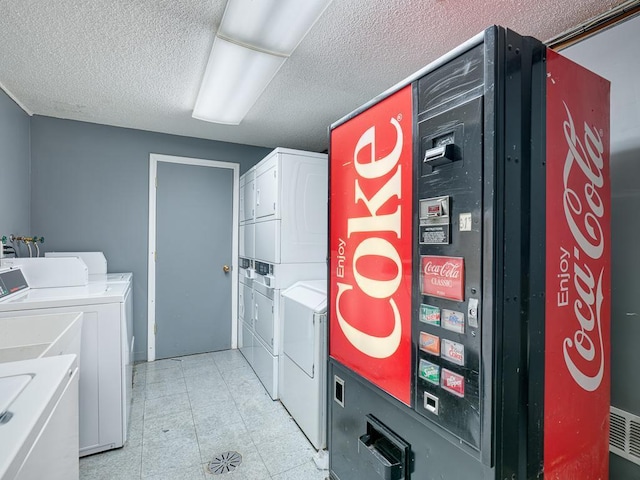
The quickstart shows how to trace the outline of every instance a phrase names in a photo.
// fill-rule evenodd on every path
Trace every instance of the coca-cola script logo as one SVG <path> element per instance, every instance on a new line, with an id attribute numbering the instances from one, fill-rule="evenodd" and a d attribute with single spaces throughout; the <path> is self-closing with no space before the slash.
<path id="1" fill-rule="evenodd" d="M 570 374 L 580 387 L 587 391 L 595 391 L 600 385 L 605 371 L 605 361 L 602 328 L 603 281 L 606 264 L 601 261 L 605 247 L 605 239 L 601 222 L 605 214 L 605 205 L 601 196 L 605 183 L 604 173 L 603 142 L 599 133 L 585 122 L 583 138 L 579 138 L 569 107 L 564 103 L 567 117 L 563 124 L 564 132 L 568 147 L 563 173 L 564 190 L 563 197 L 563 208 L 566 221 L 575 242 L 572 247 L 565 249 L 561 247 L 561 268 L 563 263 L 568 267 L 569 257 L 573 263 L 573 282 L 577 296 L 573 302 L 573 312 L 577 321 L 574 334 L 563 340 L 564 360 Z M 569 304 L 568 285 L 563 286 L 561 278 L 558 305 Z M 564 287 L 566 295 L 561 295 Z"/>
<path id="2" fill-rule="evenodd" d="M 337 282 L 336 311 L 339 327 L 351 344 L 361 352 L 373 358 L 387 358 L 394 354 L 400 345 L 402 334 L 402 318 L 394 296 L 400 287 L 403 275 L 403 265 L 397 246 L 402 239 L 402 169 L 401 160 L 404 138 L 401 126 L 397 119 L 392 117 L 390 123 L 396 131 L 396 143 L 389 153 L 381 158 L 377 158 L 376 141 L 376 127 L 372 126 L 364 132 L 357 142 L 353 156 L 353 163 L 355 170 L 354 189 L 355 193 L 354 204 L 362 204 L 366 209 L 366 216 L 352 216 L 347 219 L 347 238 L 356 244 L 351 266 L 356 285 L 341 282 Z M 352 325 L 342 312 L 342 303 L 350 290 L 351 300 L 366 306 L 373 299 L 382 299 L 387 301 L 394 328 L 388 336 L 375 336 L 364 332 Z M 375 256 L 382 257 L 395 264 L 396 274 L 393 278 L 379 279 L 359 270 L 360 260 Z M 377 191 L 368 198 L 363 192 L 386 177 L 387 181 L 378 187 Z M 397 240 L 393 243 L 382 235 L 393 231 Z M 339 264 L 336 276 L 342 278 L 345 270 L 344 264 Z M 394 206 L 395 210 L 391 213 L 380 213 L 383 207 Z M 340 239 L 340 245 L 344 247 L 347 241 Z"/>
<path id="3" fill-rule="evenodd" d="M 428 256 L 422 256 L 422 286 L 423 294 L 456 300 L 463 300 L 464 272 L 464 263 L 462 258 L 456 257 Z"/>
<path id="4" fill-rule="evenodd" d="M 434 284 L 451 286 L 456 279 L 459 279 L 460 275 L 460 265 L 451 262 L 447 262 L 441 265 L 436 265 L 429 260 L 424 267 L 424 274 L 431 277 L 430 281 Z"/>

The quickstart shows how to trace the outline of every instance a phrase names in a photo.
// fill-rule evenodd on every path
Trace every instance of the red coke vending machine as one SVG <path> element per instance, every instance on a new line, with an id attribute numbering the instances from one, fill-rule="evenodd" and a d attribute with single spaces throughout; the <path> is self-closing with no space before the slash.
<path id="1" fill-rule="evenodd" d="M 538 40 L 493 26 L 335 124 L 330 128 L 330 234 L 328 440 L 331 479 L 342 480 L 607 479 L 608 474 L 610 279 L 609 82 L 548 49 Z"/>

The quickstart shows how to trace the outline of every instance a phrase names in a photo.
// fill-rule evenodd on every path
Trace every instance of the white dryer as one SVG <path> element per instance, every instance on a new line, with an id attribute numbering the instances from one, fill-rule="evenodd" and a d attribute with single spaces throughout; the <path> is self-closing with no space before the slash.
<path id="1" fill-rule="evenodd" d="M 326 445 L 325 408 L 326 386 L 326 315 L 327 305 L 325 280 L 297 282 L 282 292 L 283 308 L 283 355 L 281 356 L 279 390 L 281 401 L 316 449 L 323 449 Z"/>
<path id="2" fill-rule="evenodd" d="M 77 480 L 79 476 L 78 443 L 78 373 L 76 355 L 62 355 L 51 357 L 0 364 L 0 478 L 8 480 L 28 480 L 45 477 L 51 480 Z"/>
<path id="3" fill-rule="evenodd" d="M 86 286 L 31 289 L 27 287 L 0 301 L 0 318 L 72 312 L 83 312 L 83 324 L 81 346 L 82 357 L 80 367 L 80 456 L 91 454 L 123 446 L 126 439 L 132 387 L 131 381 L 132 363 L 131 349 L 133 342 L 131 327 L 131 290 L 129 282 L 113 282 L 90 281 Z M 0 271 L 0 282 L 9 293 L 18 285 L 27 284 L 23 276 L 15 277 L 19 269 Z"/>

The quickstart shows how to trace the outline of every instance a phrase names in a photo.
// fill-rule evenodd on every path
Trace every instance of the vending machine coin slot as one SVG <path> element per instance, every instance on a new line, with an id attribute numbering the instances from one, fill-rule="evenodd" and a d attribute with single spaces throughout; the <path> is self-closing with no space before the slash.
<path id="1" fill-rule="evenodd" d="M 462 142 L 464 138 L 464 124 L 460 124 L 453 126 L 447 126 L 448 130 L 440 130 L 428 136 L 422 137 L 421 144 L 421 176 L 428 175 L 443 169 L 452 167 L 454 163 L 460 163 L 463 159 L 463 147 Z"/>
<path id="2" fill-rule="evenodd" d="M 425 163 L 425 169 L 431 168 L 431 172 L 434 167 L 451 163 L 454 159 L 454 144 L 444 144 L 446 145 L 437 146 L 430 149 L 425 152 L 423 159 L 423 163 Z"/>

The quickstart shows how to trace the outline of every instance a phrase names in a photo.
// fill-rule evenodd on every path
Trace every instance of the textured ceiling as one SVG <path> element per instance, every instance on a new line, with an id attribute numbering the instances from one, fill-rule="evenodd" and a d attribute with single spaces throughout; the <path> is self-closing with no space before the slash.
<path id="1" fill-rule="evenodd" d="M 29 113 L 180 135 L 270 147 L 281 146 L 319 151 L 328 148 L 327 126 L 490 25 L 496 24 L 545 40 L 623 2 L 611 0 L 493 0 L 334 0 L 286 63 L 239 126 L 223 126 L 192 119 L 191 114 L 210 49 L 226 3 L 222 0 L 18 0 L 0 0 L 0 86 Z"/>

